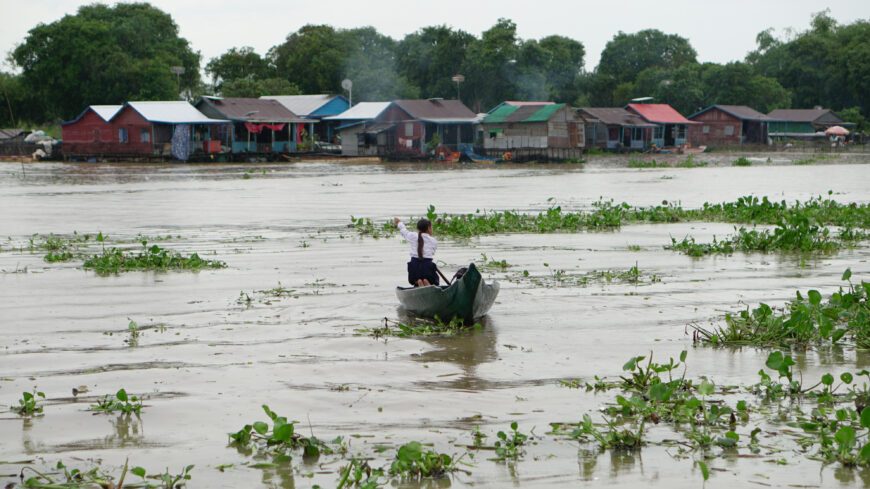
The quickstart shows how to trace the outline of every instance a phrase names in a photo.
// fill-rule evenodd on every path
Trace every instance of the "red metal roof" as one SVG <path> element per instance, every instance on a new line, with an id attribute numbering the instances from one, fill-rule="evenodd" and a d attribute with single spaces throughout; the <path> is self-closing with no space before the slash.
<path id="1" fill-rule="evenodd" d="M 629 104 L 625 107 L 634 111 L 646 120 L 653 123 L 676 124 L 698 124 L 688 120 L 669 105 L 667 104 Z"/>

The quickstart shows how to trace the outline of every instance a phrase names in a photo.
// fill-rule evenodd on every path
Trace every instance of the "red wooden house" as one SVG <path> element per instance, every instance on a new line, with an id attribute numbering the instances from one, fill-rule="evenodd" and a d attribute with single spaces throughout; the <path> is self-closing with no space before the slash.
<path id="1" fill-rule="evenodd" d="M 102 154 L 112 148 L 113 137 L 109 122 L 123 106 L 119 105 L 94 105 L 88 107 L 73 120 L 60 124 L 62 133 L 62 148 L 64 155 Z"/>
<path id="2" fill-rule="evenodd" d="M 741 144 L 745 143 L 766 144 L 768 136 L 768 124 L 771 118 L 747 106 L 723 105 L 712 105 L 688 117 L 691 121 L 702 123 L 700 125 L 690 126 L 690 141 L 697 145 L 723 144 Z"/>
<path id="3" fill-rule="evenodd" d="M 64 152 L 66 158 L 128 157 L 157 156 L 186 160 L 194 153 L 203 153 L 222 144 L 228 145 L 230 134 L 230 121 L 209 118 L 184 101 L 152 101 L 148 102 L 127 102 L 102 126 L 87 109 L 78 119 L 63 124 Z M 67 133 L 72 139 L 68 148 Z"/>

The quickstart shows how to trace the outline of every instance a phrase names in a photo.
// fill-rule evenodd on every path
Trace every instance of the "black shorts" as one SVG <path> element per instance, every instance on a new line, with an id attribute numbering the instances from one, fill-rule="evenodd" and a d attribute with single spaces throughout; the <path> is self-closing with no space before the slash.
<path id="1" fill-rule="evenodd" d="M 423 258 L 423 259 L 412 257 L 407 265 L 408 273 L 408 280 L 411 285 L 416 285 L 418 279 L 427 279 L 431 285 L 439 285 L 439 278 L 436 271 L 436 266 L 434 262 L 431 258 Z"/>

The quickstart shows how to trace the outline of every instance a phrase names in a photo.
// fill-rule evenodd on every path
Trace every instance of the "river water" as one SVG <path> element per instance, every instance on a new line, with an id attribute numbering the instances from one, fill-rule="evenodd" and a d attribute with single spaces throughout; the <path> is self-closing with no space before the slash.
<path id="1" fill-rule="evenodd" d="M 630 169 L 623 157 L 598 157 L 583 165 L 526 165 L 350 164 L 330 161 L 239 165 L 0 163 L 0 411 L 34 388 L 45 393 L 44 415 L 25 420 L 10 411 L 0 416 L 0 483 L 14 482 L 25 459 L 41 470 L 62 462 L 77 467 L 101 466 L 116 475 L 127 460 L 154 473 L 194 464 L 190 487 L 336 487 L 344 459 L 328 455 L 276 467 L 250 468 L 258 460 L 227 446 L 227 434 L 265 417 L 262 404 L 296 422 L 297 432 L 327 441 L 342 435 L 350 456 L 367 458 L 373 467 L 388 465 L 398 447 L 413 440 L 431 444 L 439 452 L 462 455 L 471 466 L 425 487 L 702 486 L 700 468 L 663 441 L 678 437 L 665 425 L 648 427 L 649 445 L 635 453 L 604 452 L 549 433 L 551 422 L 579 422 L 586 413 L 601 422 L 600 408 L 613 402 L 618 391 L 598 393 L 564 387 L 559 380 L 617 379 L 629 357 L 647 354 L 662 362 L 688 349 L 688 377 L 714 379 L 718 385 L 755 384 L 768 351 L 694 347 L 686 325 L 716 323 L 723 314 L 763 302 L 780 305 L 798 290 L 819 289 L 826 296 L 840 286 L 843 270 L 852 268 L 853 280 L 870 277 L 866 246 L 819 257 L 755 254 L 693 258 L 663 249 L 672 237 L 707 241 L 733 232 L 730 223 L 631 224 L 613 232 L 493 235 L 464 241 L 441 238 L 437 258 L 448 273 L 472 261 L 506 260 L 508 269 L 485 268 L 484 278 L 501 282 L 499 299 L 478 330 L 457 337 L 373 338 L 364 331 L 407 318 L 399 308 L 393 289 L 404 282 L 408 247 L 398 238 L 362 237 L 348 226 L 351 215 L 377 221 L 423 215 L 430 204 L 440 213 L 472 213 L 483 209 L 538 212 L 556 204 L 567 210 L 588 209 L 601 198 L 642 206 L 671 201 L 688 208 L 750 195 L 800 202 L 822 194 L 843 202 L 870 203 L 870 155 L 855 155 L 802 166 L 787 164 L 796 157 L 754 156 L 750 168 L 727 165 L 734 155 L 704 156 L 714 164 L 701 168 Z M 51 264 L 26 247 L 33 233 L 69 236 L 75 232 L 107 235 L 110 245 L 135 249 L 142 238 L 170 249 L 225 261 L 228 268 L 195 272 L 131 272 L 103 277 L 81 268 L 81 260 Z M 710 459 L 710 486 L 853 487 L 870 482 L 869 473 L 811 461 L 783 441 L 782 450 Z M 870 367 L 870 355 L 847 347 L 794 353 L 804 379 Z M 521 461 L 509 463 L 490 461 L 493 451 L 468 450 L 475 427 L 491 442 L 513 422 L 533 439 Z M 90 413 L 87 406 L 121 388 L 146 400 L 140 417 Z M 599 270 L 626 270 L 636 265 L 646 279 L 637 285 L 596 279 L 585 284 L 558 279 Z M 756 425 L 773 434 L 778 429 L 757 418 L 736 429 L 745 439 Z M 278 298 L 262 292 L 279 286 L 294 291 Z M 132 320 L 142 333 L 134 340 L 127 331 Z M 88 392 L 73 396 L 72 389 L 81 386 Z"/>

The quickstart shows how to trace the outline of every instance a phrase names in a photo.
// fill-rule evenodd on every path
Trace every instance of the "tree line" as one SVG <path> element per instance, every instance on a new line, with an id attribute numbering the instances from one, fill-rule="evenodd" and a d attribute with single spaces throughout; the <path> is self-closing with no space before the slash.
<path id="1" fill-rule="evenodd" d="M 742 60 L 725 64 L 701 63 L 687 38 L 653 29 L 630 33 L 619 32 L 606 44 L 597 67 L 591 72 L 584 71 L 585 49 L 581 42 L 556 34 L 536 40 L 518 38 L 516 23 L 503 18 L 479 36 L 446 26 L 427 26 L 396 41 L 371 27 L 340 29 L 327 25 L 305 25 L 260 56 L 250 47 L 235 47 L 202 65 L 201 55 L 182 37 L 170 15 L 146 3 L 112 5 L 87 5 L 55 22 L 35 26 L 8 57 L 19 73 L 0 72 L 0 83 L 8 110 L 0 110 L 0 127 L 17 123 L 46 124 L 73 118 L 88 105 L 119 104 L 129 100 L 157 100 L 194 99 L 203 94 L 255 97 L 270 94 L 344 93 L 340 82 L 346 78 L 353 80 L 353 102 L 409 98 L 459 98 L 475 112 L 485 111 L 505 100 L 543 100 L 595 107 L 622 106 L 635 97 L 650 96 L 688 115 L 712 104 L 747 105 L 765 113 L 776 108 L 809 108 L 819 105 L 836 110 L 849 120 L 861 123 L 870 113 L 870 23 L 864 20 L 841 26 L 825 11 L 814 14 L 808 29 L 776 37 L 772 29 L 761 32 L 756 39 L 757 47 Z M 451 78 L 459 73 L 465 77 L 459 87 Z"/>

